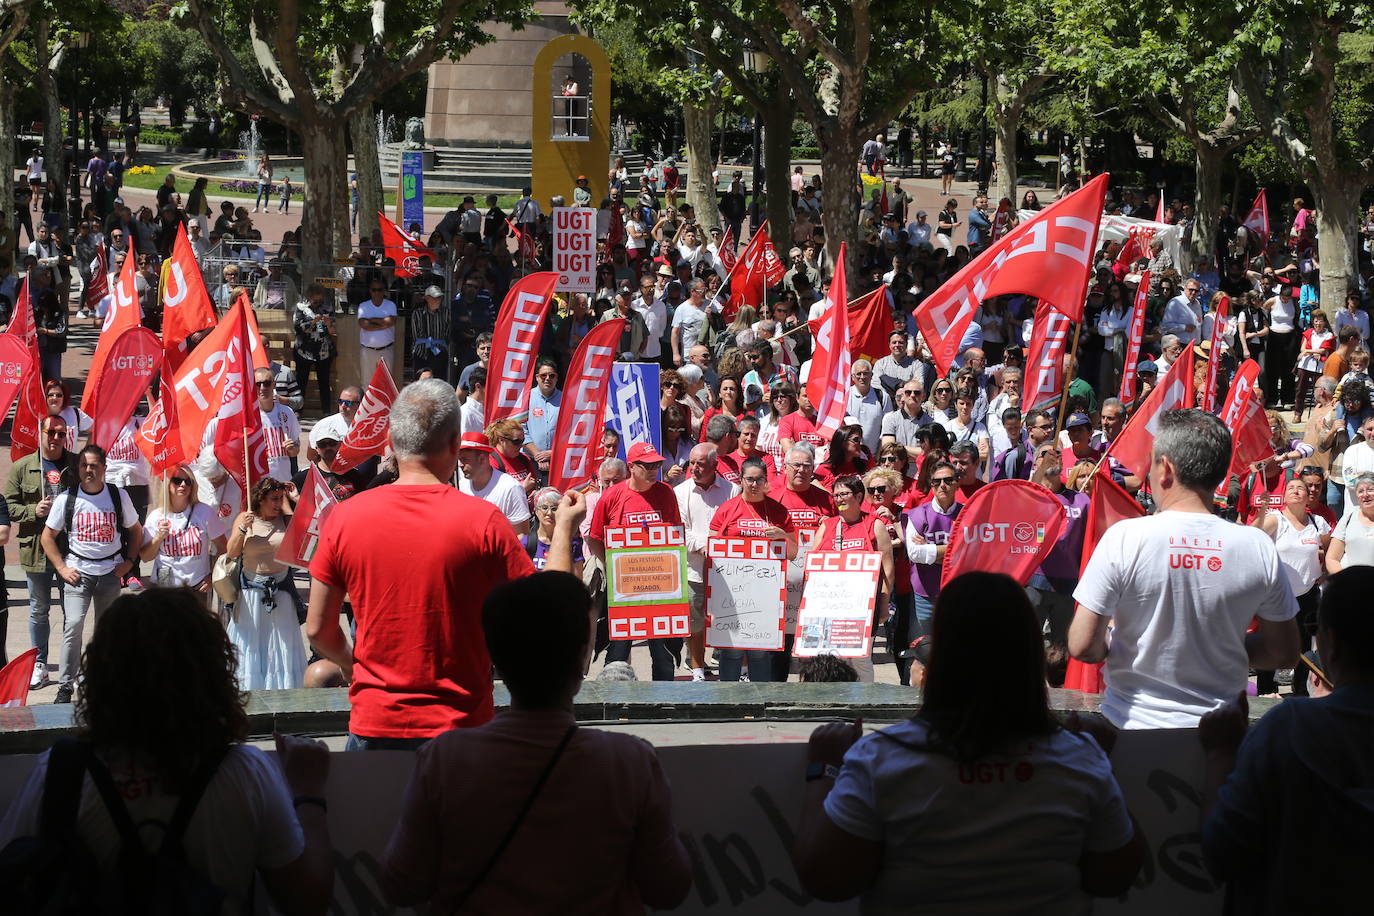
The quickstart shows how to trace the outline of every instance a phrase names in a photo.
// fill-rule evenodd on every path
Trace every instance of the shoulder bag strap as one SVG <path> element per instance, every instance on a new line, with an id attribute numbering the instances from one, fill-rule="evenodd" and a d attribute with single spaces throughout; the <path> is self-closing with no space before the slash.
<path id="1" fill-rule="evenodd" d="M 55 743 L 49 755 L 40 816 L 40 834 L 53 837 L 74 833 L 77 819 L 85 771 L 85 749 L 79 740 L 65 737 Z"/>
<path id="2" fill-rule="evenodd" d="M 179 856 L 183 856 L 182 839 L 189 822 L 197 807 L 210 781 L 231 749 L 227 745 L 219 751 L 207 757 L 183 792 L 164 836 L 162 848 L 163 853 L 171 852 Z"/>
<path id="3" fill-rule="evenodd" d="M 458 912 L 472 894 L 483 882 L 498 862 L 518 831 L 566 748 L 577 728 L 575 724 L 568 728 L 556 749 L 540 775 L 508 830 L 490 857 L 455 901 L 450 909 L 450 914 Z"/>
<path id="4" fill-rule="evenodd" d="M 140 848 L 142 843 L 125 803 L 118 791 L 108 769 L 88 744 L 85 755 L 85 766 L 106 808 L 124 843 L 133 848 Z"/>

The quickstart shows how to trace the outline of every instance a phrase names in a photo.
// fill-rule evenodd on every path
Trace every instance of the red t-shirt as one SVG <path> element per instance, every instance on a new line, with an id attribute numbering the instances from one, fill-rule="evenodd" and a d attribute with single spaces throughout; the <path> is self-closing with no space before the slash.
<path id="1" fill-rule="evenodd" d="M 491 666 L 480 619 L 482 603 L 493 586 L 535 572 L 529 556 L 516 539 L 508 521 L 495 506 L 445 485 L 391 485 L 362 492 L 335 507 L 326 521 L 310 569 L 311 577 L 347 592 L 354 608 L 356 624 L 350 731 L 366 737 L 429 738 L 456 727 L 478 727 L 493 718 Z"/>
<path id="2" fill-rule="evenodd" d="M 602 493 L 593 511 L 589 532 L 590 537 L 603 542 L 606 527 L 635 527 L 652 524 L 682 525 L 678 504 L 673 489 L 665 483 L 655 481 L 648 490 L 642 493 L 631 488 L 628 480 L 616 484 Z"/>
<path id="3" fill-rule="evenodd" d="M 975 478 L 971 484 L 961 484 L 957 487 L 961 498 L 958 500 L 963 503 L 967 503 L 974 493 L 986 485 L 986 482 Z"/>
<path id="4" fill-rule="evenodd" d="M 837 469 L 833 469 L 827 461 L 816 465 L 814 477 L 816 482 L 828 489 L 833 489 L 834 481 L 840 477 L 850 475 L 862 476 L 868 469 L 866 463 L 856 459 L 847 459 Z"/>
<path id="5" fill-rule="evenodd" d="M 736 496 L 724 503 L 715 513 L 710 524 L 710 531 L 724 537 L 763 537 L 763 530 L 775 526 L 790 534 L 797 530 L 787 509 L 778 501 L 768 496 L 758 503 L 747 502 L 742 496 Z"/>
<path id="6" fill-rule="evenodd" d="M 786 440 L 794 442 L 808 442 L 818 447 L 827 441 L 816 430 L 814 421 L 806 417 L 801 411 L 797 410 L 781 419 L 778 424 L 777 437 L 779 441 Z"/>
<path id="7" fill-rule="evenodd" d="M 778 491 L 777 501 L 786 509 L 794 529 L 800 533 L 807 534 L 819 527 L 825 518 L 834 515 L 836 511 L 831 494 L 819 487 L 813 485 L 800 492 L 787 488 Z"/>
<path id="8" fill-rule="evenodd" d="M 874 514 L 864 511 L 858 521 L 851 525 L 847 523 L 838 515 L 827 518 L 821 527 L 821 532 L 818 542 L 818 549 L 824 551 L 833 551 L 837 549 L 836 538 L 836 526 L 842 526 L 839 535 L 838 550 L 843 551 L 874 551 L 878 549 L 874 531 L 877 524 L 886 525 L 885 521 Z"/>
<path id="9" fill-rule="evenodd" d="M 533 461 L 523 453 L 518 453 L 515 459 L 509 459 L 498 450 L 493 453 L 491 463 L 494 469 L 502 471 L 513 477 L 517 482 L 522 483 L 536 472 Z"/>
<path id="10" fill-rule="evenodd" d="M 744 461 L 749 458 L 757 458 L 763 462 L 766 472 L 770 479 L 776 478 L 780 472 L 780 467 L 772 454 L 763 450 L 756 450 L 751 454 L 746 454 L 738 449 L 725 457 L 737 469 L 741 468 Z"/>
<path id="11" fill-rule="evenodd" d="M 737 452 L 725 455 L 718 455 L 717 472 L 727 480 L 732 483 L 738 484 L 740 480 L 740 471 L 739 462 L 736 456 Z"/>
<path id="12" fill-rule="evenodd" d="M 1318 502 L 1307 507 L 1307 511 L 1311 514 L 1323 518 L 1334 529 L 1338 522 L 1335 515 L 1326 503 Z"/>

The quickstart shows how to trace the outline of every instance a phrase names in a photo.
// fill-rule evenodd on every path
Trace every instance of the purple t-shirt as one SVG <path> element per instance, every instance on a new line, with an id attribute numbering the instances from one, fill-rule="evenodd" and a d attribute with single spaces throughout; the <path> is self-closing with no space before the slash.
<path id="1" fill-rule="evenodd" d="M 1065 506 L 1065 520 L 1057 541 L 1041 565 L 1040 572 L 1051 581 L 1066 580 L 1070 591 L 1079 578 L 1086 524 L 1091 497 L 1081 492 L 1066 488 L 1056 495 Z"/>
<path id="2" fill-rule="evenodd" d="M 956 501 L 950 514 L 944 515 L 936 509 L 932 500 L 906 512 L 908 530 L 921 534 L 930 544 L 947 545 L 955 519 L 964 506 Z M 942 564 L 924 564 L 912 563 L 911 583 L 915 594 L 932 599 L 939 595 Z"/>
<path id="3" fill-rule="evenodd" d="M 540 571 L 546 569 L 547 557 L 550 545 L 539 541 L 536 534 L 532 531 L 525 536 L 526 539 L 534 539 L 535 551 L 532 557 L 533 566 Z M 582 542 L 580 538 L 574 538 L 572 542 L 572 559 L 574 563 L 584 561 Z"/>

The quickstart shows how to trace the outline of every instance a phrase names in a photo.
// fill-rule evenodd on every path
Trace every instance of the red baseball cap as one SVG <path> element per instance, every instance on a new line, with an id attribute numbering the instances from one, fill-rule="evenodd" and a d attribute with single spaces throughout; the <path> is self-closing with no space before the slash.
<path id="1" fill-rule="evenodd" d="M 631 446 L 627 453 L 627 463 L 657 463 L 665 461 L 664 457 L 657 452 L 649 442 L 639 442 Z"/>
<path id="2" fill-rule="evenodd" d="M 463 434 L 460 440 L 460 449 L 472 449 L 482 451 L 491 454 L 494 450 L 485 434 L 478 431 L 468 432 Z"/>

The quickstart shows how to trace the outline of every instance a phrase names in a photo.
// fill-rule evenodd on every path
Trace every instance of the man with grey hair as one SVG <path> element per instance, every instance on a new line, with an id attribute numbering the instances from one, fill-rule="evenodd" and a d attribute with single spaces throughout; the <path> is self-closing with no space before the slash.
<path id="1" fill-rule="evenodd" d="M 873 385 L 873 371 L 871 363 L 864 359 L 854 360 L 851 369 L 851 384 L 845 409 L 845 422 L 857 424 L 862 428 L 864 444 L 872 455 L 876 455 L 880 441 L 884 415 L 893 410 L 892 401 L 883 390 Z"/>
<path id="2" fill-rule="evenodd" d="M 737 427 L 734 419 L 724 414 L 717 414 L 708 421 L 704 433 L 704 441 L 716 446 L 719 472 L 731 483 L 737 483 L 739 478 L 739 468 L 737 463 L 731 456 L 738 447 L 739 440 Z"/>
<path id="3" fill-rule="evenodd" d="M 673 313 L 671 323 L 671 340 L 673 365 L 680 367 L 686 363 L 686 355 L 704 336 L 707 329 L 706 302 L 705 298 L 706 288 L 705 282 L 699 278 L 691 281 L 689 298 L 678 305 Z"/>
<path id="4" fill-rule="evenodd" d="M 1297 605 L 1271 538 L 1261 530 L 1228 522 L 1212 513 L 1212 494 L 1227 474 L 1231 458 L 1231 433 L 1215 415 L 1198 409 L 1173 409 L 1159 415 L 1148 479 L 1158 510 L 1155 515 L 1118 522 L 1107 530 L 1093 553 L 1073 597 L 1077 605 L 1068 640 L 1070 653 L 1084 663 L 1105 662 L 1106 691 L 1101 711 L 1113 725 L 1123 728 L 1194 728 L 1202 716 L 1245 690 L 1249 668 L 1268 670 L 1294 666 L 1298 657 Z M 1245 632 L 1254 616 L 1260 621 L 1254 633 Z M 1108 648 L 1108 620 L 1114 620 L 1114 634 Z"/>
<path id="5" fill-rule="evenodd" d="M 1160 340 L 1161 356 L 1155 360 L 1158 377 L 1162 380 L 1171 366 L 1180 357 L 1184 344 L 1178 335 L 1170 333 L 1162 336 Z"/>
<path id="6" fill-rule="evenodd" d="M 348 749 L 412 749 L 450 728 L 480 726 L 492 718 L 491 665 L 481 627 L 481 605 L 495 585 L 534 572 L 532 561 L 498 508 L 451 487 L 460 447 L 460 412 L 454 388 L 440 379 L 426 379 L 407 386 L 396 399 L 390 415 L 390 438 L 399 473 L 395 483 L 365 491 L 338 505 L 324 523 L 310 571 L 312 577 L 306 633 L 320 655 L 336 664 L 352 686 Z M 576 493 L 563 497 L 545 569 L 572 571 L 572 538 L 586 501 Z M 354 606 L 356 641 L 351 647 L 339 623 L 340 609 L 346 593 Z"/>
<path id="7" fill-rule="evenodd" d="M 718 458 L 716 445 L 701 442 L 690 451 L 687 468 L 690 476 L 674 488 L 684 529 L 688 558 L 688 579 L 691 592 L 690 610 L 692 630 L 686 640 L 687 651 L 693 681 L 705 681 L 705 571 L 707 563 L 707 541 L 711 536 L 710 524 L 719 507 L 738 493 L 738 487 L 717 473 Z"/>
<path id="8" fill-rule="evenodd" d="M 806 547 L 814 531 L 819 528 L 824 519 L 837 513 L 831 494 L 813 481 L 817 450 L 810 442 L 797 442 L 788 449 L 784 456 L 782 469 L 783 487 L 770 494 L 781 503 L 797 533 L 799 548 L 795 557 L 788 562 L 786 578 L 785 626 L 785 649 L 774 657 L 773 682 L 783 682 L 787 680 L 804 578 Z"/>

